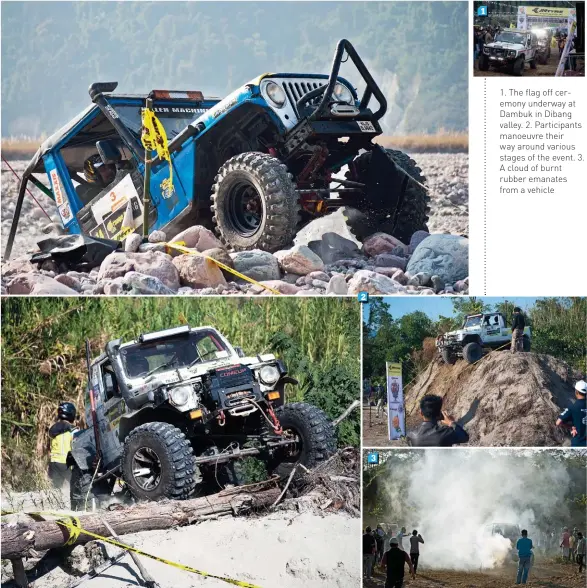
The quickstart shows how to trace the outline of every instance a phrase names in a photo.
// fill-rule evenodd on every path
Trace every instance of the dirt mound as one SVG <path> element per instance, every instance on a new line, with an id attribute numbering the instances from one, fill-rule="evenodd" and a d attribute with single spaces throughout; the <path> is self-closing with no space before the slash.
<path id="1" fill-rule="evenodd" d="M 581 376 L 564 362 L 547 355 L 531 353 L 512 354 L 506 351 L 491 353 L 474 366 L 460 360 L 454 365 L 447 365 L 437 358 L 429 366 L 406 391 L 406 410 L 408 431 L 420 424 L 419 401 L 425 394 L 435 394 L 443 397 L 445 407 L 466 429 L 470 436 L 470 446 L 559 446 L 566 443 L 566 437 L 562 429 L 555 426 L 557 415 L 574 400 L 574 381 Z"/>

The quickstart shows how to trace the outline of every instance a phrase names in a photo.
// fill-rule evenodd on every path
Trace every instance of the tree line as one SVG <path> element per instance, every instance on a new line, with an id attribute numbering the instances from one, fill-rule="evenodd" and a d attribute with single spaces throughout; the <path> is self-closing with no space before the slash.
<path id="1" fill-rule="evenodd" d="M 395 319 L 390 308 L 383 299 L 372 299 L 370 303 L 369 318 L 363 322 L 363 349 L 364 375 L 374 382 L 385 383 L 385 362 L 403 362 L 404 380 L 409 381 L 427 365 L 436 355 L 433 339 L 442 334 L 461 327 L 467 315 L 489 312 L 502 312 L 508 326 L 512 324 L 514 304 L 506 300 L 492 305 L 477 297 L 456 297 L 451 300 L 453 311 L 452 316 L 441 316 L 435 321 L 422 311 L 416 311 Z M 582 373 L 586 373 L 587 331 L 587 298 L 545 298 L 538 300 L 524 312 L 526 322 L 532 330 L 532 351 L 549 355 L 563 360 Z"/>
<path id="2" fill-rule="evenodd" d="M 202 90 L 207 95 L 223 97 L 246 82 L 266 72 L 328 73 L 337 41 L 344 37 L 352 42 L 388 98 L 389 110 L 383 122 L 387 134 L 427 134 L 442 131 L 467 131 L 468 117 L 467 63 L 468 59 L 468 19 L 466 2 L 393 2 L 292 3 L 288 2 L 68 2 L 7 2 L 2 12 L 2 127 L 4 136 L 51 134 L 89 104 L 87 89 L 95 81 L 119 81 L 119 93 L 146 93 L 153 89 Z M 360 78 L 348 62 L 340 72 L 352 81 Z"/>

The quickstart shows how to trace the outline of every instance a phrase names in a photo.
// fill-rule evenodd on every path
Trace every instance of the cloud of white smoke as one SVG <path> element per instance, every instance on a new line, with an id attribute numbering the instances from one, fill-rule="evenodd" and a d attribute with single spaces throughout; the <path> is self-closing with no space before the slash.
<path id="1" fill-rule="evenodd" d="M 510 525 L 519 525 L 519 530 L 528 529 L 530 538 L 540 522 L 541 513 L 553 512 L 557 507 L 560 511 L 561 491 L 568 487 L 569 476 L 561 463 L 553 460 L 547 468 L 538 468 L 532 459 L 516 457 L 506 450 L 426 450 L 423 458 L 409 467 L 403 479 L 393 477 L 393 469 L 385 486 L 390 504 L 399 504 L 399 494 L 408 499 L 410 513 L 394 513 L 400 526 L 406 526 L 408 534 L 416 528 L 426 542 L 421 547 L 422 567 L 461 570 L 472 570 L 499 566 L 511 556 L 517 537 L 516 531 L 512 541 L 490 530 L 498 524 L 504 530 Z M 528 457 L 532 453 L 518 449 Z"/>

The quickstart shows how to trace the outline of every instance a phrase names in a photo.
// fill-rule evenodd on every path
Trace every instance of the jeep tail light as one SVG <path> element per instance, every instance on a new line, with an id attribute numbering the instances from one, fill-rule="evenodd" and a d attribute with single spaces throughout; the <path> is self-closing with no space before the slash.
<path id="1" fill-rule="evenodd" d="M 181 99 L 197 101 L 203 101 L 204 97 L 201 91 L 173 91 L 159 90 L 155 90 L 151 92 L 151 96 L 155 99 Z"/>
<path id="2" fill-rule="evenodd" d="M 277 391 L 271 391 L 273 392 L 269 392 L 267 395 L 268 400 L 276 400 L 280 398 L 280 393 Z"/>

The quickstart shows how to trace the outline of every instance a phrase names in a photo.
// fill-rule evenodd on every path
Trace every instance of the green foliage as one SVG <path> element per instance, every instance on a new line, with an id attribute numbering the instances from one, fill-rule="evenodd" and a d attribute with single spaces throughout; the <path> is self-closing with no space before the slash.
<path id="1" fill-rule="evenodd" d="M 269 298 L 255 299 L 233 298 L 144 298 L 32 298 L 2 299 L 2 444 L 3 470 L 5 476 L 12 463 L 19 469 L 35 468 L 36 458 L 46 453 L 46 430 L 54 421 L 57 402 L 71 399 L 81 411 L 86 377 L 84 340 L 87 336 L 91 340 L 93 358 L 102 351 L 104 344 L 112 338 L 134 339 L 141 333 L 183 324 L 194 326 L 212 325 L 217 328 L 236 346 L 242 347 L 246 354 L 275 353 L 287 366 L 291 376 L 299 380 L 300 386 L 287 386 L 287 401 L 302 400 L 317 403 L 332 419 L 338 416 L 359 396 L 360 358 L 360 337 L 356 301 L 327 298 Z M 338 428 L 340 444 L 358 446 L 360 427 L 358 411 L 354 411 Z"/>
<path id="2" fill-rule="evenodd" d="M 534 306 L 528 313 L 533 329 L 533 351 L 544 353 L 563 358 L 570 364 L 584 373 L 587 371 L 586 359 L 587 343 L 587 298 L 546 298 L 538 300 Z"/>
<path id="3" fill-rule="evenodd" d="M 369 317 L 363 322 L 364 374 L 374 384 L 385 383 L 385 362 L 402 362 L 404 385 L 411 381 L 423 368 L 421 351 L 424 340 L 461 327 L 466 315 L 488 312 L 501 312 L 506 318 L 506 324 L 511 326 L 514 304 L 505 300 L 492 306 L 486 303 L 483 298 L 471 297 L 456 297 L 451 300 L 454 313 L 450 318 L 441 316 L 434 322 L 425 313 L 417 311 L 394 320 L 388 307 L 382 299 L 370 301 Z M 547 354 L 563 360 L 582 373 L 586 373 L 587 329 L 587 298 L 546 298 L 538 300 L 525 314 L 527 323 L 532 329 L 532 351 Z"/>
<path id="4" fill-rule="evenodd" d="M 353 43 L 388 98 L 389 110 L 383 122 L 387 133 L 413 134 L 468 130 L 468 19 L 466 2 L 394 2 L 295 3 L 281 2 L 9 2 L 2 7 L 2 125 L 4 136 L 51 134 L 89 104 L 87 89 L 92 82 L 118 80 L 120 93 L 146 93 L 153 89 L 201 90 L 207 95 L 224 96 L 264 72 L 328 73 L 337 40 L 345 37 Z M 344 64 L 340 74 L 358 82 L 358 74 L 350 64 Z"/>

